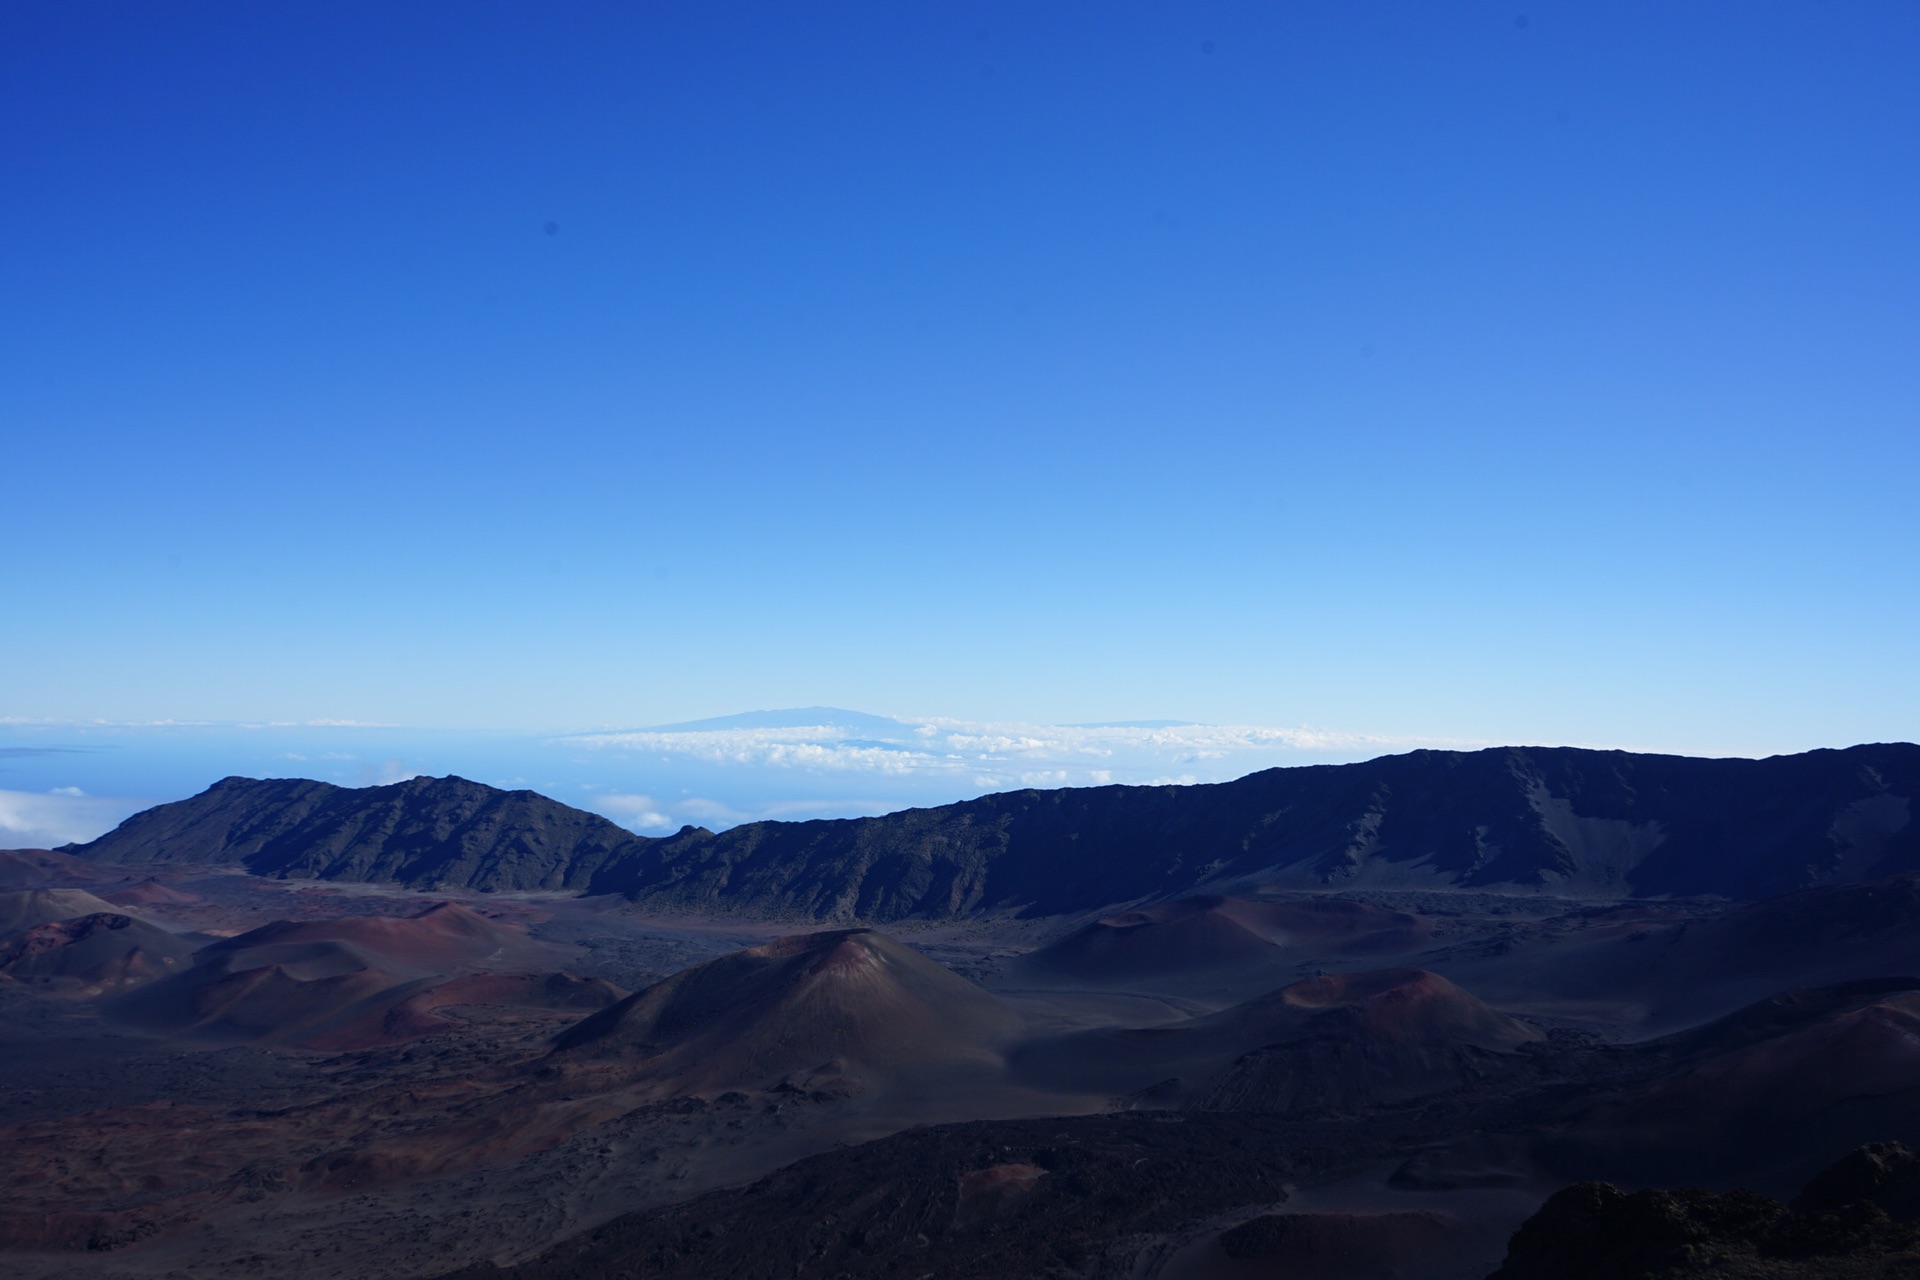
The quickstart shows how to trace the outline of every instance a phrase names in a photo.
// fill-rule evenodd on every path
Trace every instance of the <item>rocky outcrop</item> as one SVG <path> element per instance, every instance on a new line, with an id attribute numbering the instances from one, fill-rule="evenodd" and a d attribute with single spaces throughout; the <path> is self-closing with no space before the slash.
<path id="1" fill-rule="evenodd" d="M 1913 1225 L 1917 1157 L 1901 1144 L 1876 1144 L 1860 1149 L 1814 1178 L 1792 1207 L 1751 1192 L 1655 1189 L 1627 1192 L 1601 1181 L 1580 1183 L 1557 1192 L 1513 1236 L 1506 1260 L 1491 1280 L 1610 1280 L 1630 1276 L 1658 1280 L 1700 1277 L 1749 1280 L 1851 1280 L 1920 1272 L 1920 1227 Z"/>

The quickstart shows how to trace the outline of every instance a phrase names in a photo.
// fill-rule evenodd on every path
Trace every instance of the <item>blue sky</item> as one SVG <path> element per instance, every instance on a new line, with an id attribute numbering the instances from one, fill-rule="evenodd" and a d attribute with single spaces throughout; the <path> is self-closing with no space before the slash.
<path id="1" fill-rule="evenodd" d="M 813 703 L 999 725 L 1156 718 L 1319 729 L 1366 741 L 1535 741 L 1752 754 L 1914 736 L 1920 271 L 1920 8 L 1836 1 L 1782 4 L 321 5 L 13 4 L 0 13 L 0 419 L 6 516 L 0 712 L 40 742 L 48 723 L 357 721 L 427 730 L 558 735 Z"/>

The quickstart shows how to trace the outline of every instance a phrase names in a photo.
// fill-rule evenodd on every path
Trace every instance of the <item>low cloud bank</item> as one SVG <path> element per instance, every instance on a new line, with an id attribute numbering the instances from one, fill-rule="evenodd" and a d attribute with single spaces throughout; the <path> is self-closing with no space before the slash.
<path id="1" fill-rule="evenodd" d="M 0 789 L 0 848 L 56 848 L 64 844 L 91 841 L 119 824 L 125 818 L 149 805 L 146 801 L 117 797 L 90 796 L 74 787 L 62 787 L 48 793 Z"/>
<path id="2" fill-rule="evenodd" d="M 0 847 L 50 847 L 95 838 L 147 804 L 185 798 L 224 776 L 308 777 L 350 787 L 394 783 L 419 774 L 456 774 L 507 789 L 527 788 L 605 816 L 641 835 L 669 835 L 685 823 L 717 830 L 753 821 L 849 818 L 940 805 L 1019 788 L 1217 783 L 1270 767 L 1358 760 L 1417 747 L 1478 747 L 1485 743 L 1298 727 L 1199 724 L 1161 721 L 1081 725 L 886 717 L 827 706 L 746 713 L 677 725 L 560 736 L 344 725 L 125 725 L 0 721 Z"/>
<path id="3" fill-rule="evenodd" d="M 1272 757 L 1274 763 L 1293 762 L 1303 755 L 1372 755 L 1420 746 L 1452 747 L 1485 745 L 1454 740 L 1422 740 L 1319 729 L 1200 725 L 1150 726 L 1063 726 L 933 719 L 893 722 L 898 730 L 881 735 L 869 721 L 856 730 L 840 725 L 645 730 L 577 735 L 559 740 L 580 748 L 710 764 L 886 775 L 964 778 L 986 785 L 1079 785 L 1217 774 L 1232 777 Z"/>
<path id="4" fill-rule="evenodd" d="M 679 726 L 573 735 L 552 740 L 584 761 L 654 779 L 645 795 L 602 794 L 585 805 L 645 834 L 671 831 L 684 822 L 718 828 L 756 820 L 854 816 L 958 800 L 993 791 L 1120 784 L 1175 785 L 1224 781 L 1267 767 L 1365 758 L 1418 747 L 1479 747 L 1480 742 L 1420 739 L 1302 727 L 1173 723 L 1068 725 L 928 719 L 906 720 L 816 708 L 818 723 L 797 724 L 791 711 L 740 716 Z M 657 784 L 682 777 L 698 781 L 675 798 Z"/>

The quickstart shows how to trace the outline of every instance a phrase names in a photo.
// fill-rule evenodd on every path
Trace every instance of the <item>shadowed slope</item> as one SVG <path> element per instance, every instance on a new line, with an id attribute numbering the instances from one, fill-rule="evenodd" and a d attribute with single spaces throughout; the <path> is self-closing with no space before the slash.
<path id="1" fill-rule="evenodd" d="M 1649 1050 L 1670 1052 L 1684 1062 L 1627 1098 L 1598 1107 L 1582 1123 L 1583 1136 L 1568 1138 L 1553 1149 L 1563 1165 L 1639 1180 L 1711 1180 L 1736 1176 L 1750 1186 L 1813 1162 L 1830 1160 L 1864 1141 L 1888 1139 L 1920 1143 L 1920 978 L 1891 978 L 1787 992 L 1691 1031 L 1649 1043 Z"/>
<path id="2" fill-rule="evenodd" d="M 1193 977 L 1216 972 L 1257 970 L 1296 961 L 1302 956 L 1324 957 L 1403 954 L 1420 948 L 1431 934 L 1422 918 L 1363 903 L 1332 899 L 1267 902 L 1204 894 L 1104 917 L 1025 957 L 1019 968 L 1035 977 L 1054 972 L 1086 983 Z"/>
<path id="3" fill-rule="evenodd" d="M 823 919 L 940 917 L 1008 907 L 1041 916 L 1206 890 L 1240 892 L 1253 888 L 1513 886 L 1571 895 L 1613 896 L 1710 893 L 1750 899 L 1809 885 L 1858 881 L 1920 865 L 1920 827 L 1912 819 L 1920 785 L 1920 746 L 1888 744 L 1754 760 L 1718 760 L 1559 748 L 1498 748 L 1475 752 L 1420 751 L 1351 765 L 1274 769 L 1215 786 L 1113 787 L 1008 793 L 938 808 L 857 820 L 749 824 L 712 837 L 691 833 L 651 843 L 596 878 L 594 886 L 658 904 L 722 908 L 744 904 Z"/>
<path id="4" fill-rule="evenodd" d="M 1263 965 L 1281 959 L 1281 947 L 1266 931 L 1241 919 L 1225 908 L 1228 898 L 1208 897 L 1187 899 L 1103 917 L 1023 959 L 1021 968 L 1044 972 L 1050 970 L 1079 980 L 1099 982 Z"/>
<path id="5" fill-rule="evenodd" d="M 1300 982 L 1242 1010 L 1242 1021 L 1256 1022 L 1272 1003 L 1310 1013 L 1296 1033 L 1245 1055 L 1205 1085 L 1194 1098 L 1193 1106 L 1208 1109 L 1295 1112 L 1333 1108 L 1354 1109 L 1442 1092 L 1488 1075 L 1500 1065 L 1495 1057 L 1544 1038 L 1536 1029 L 1499 1013 L 1440 976 L 1417 970 L 1391 970 L 1374 973 L 1329 975 Z"/>
<path id="6" fill-rule="evenodd" d="M 454 777 L 351 790 L 308 781 L 227 779 L 194 798 L 149 810 L 75 853 L 110 862 L 237 862 L 260 874 L 505 889 L 567 888 L 620 893 L 653 905 L 852 921 L 961 916 L 1000 909 L 1053 915 L 1204 891 L 1337 887 L 1514 887 L 1573 896 L 1716 894 L 1749 900 L 1808 886 L 1857 882 L 1920 867 L 1920 746 L 1884 744 L 1758 760 L 1717 760 L 1558 748 L 1500 748 L 1474 752 L 1420 751 L 1356 764 L 1267 770 L 1226 784 L 1184 787 L 1112 787 L 1012 792 L 936 808 L 854 820 L 748 824 L 717 835 L 694 828 L 654 841 L 530 792 L 502 792 Z"/>
<path id="7" fill-rule="evenodd" d="M 1734 1280 L 1875 1280 L 1920 1274 L 1920 1234 L 1911 1197 L 1888 1196 L 1889 1183 L 1914 1184 L 1915 1154 L 1900 1143 L 1876 1143 L 1856 1151 L 1814 1178 L 1791 1207 L 1744 1190 L 1718 1195 L 1697 1189 L 1624 1191 L 1603 1182 L 1584 1182 L 1559 1191 L 1513 1235 L 1506 1258 L 1491 1280 L 1613 1280 L 1617 1277 Z"/>
<path id="8" fill-rule="evenodd" d="M 300 779 L 257 780 L 229 777 L 190 799 L 146 810 L 95 841 L 68 850 L 93 860 L 126 863 L 239 863 L 255 874 L 489 889 L 581 888 L 605 864 L 631 851 L 639 839 L 608 820 L 528 791 L 503 791 L 459 778 L 417 778 L 387 786 L 352 789 Z"/>
<path id="9" fill-rule="evenodd" d="M 1162 1028 L 1099 1029 L 1033 1042 L 1012 1055 L 1016 1074 L 1046 1088 L 1098 1088 L 1125 1095 L 1159 1085 L 1156 1095 L 1162 1102 L 1185 1098 L 1204 1108 L 1289 1111 L 1312 1106 L 1361 1106 L 1434 1092 L 1473 1078 L 1482 1055 L 1506 1053 L 1541 1037 L 1537 1030 L 1494 1011 L 1440 976 L 1413 968 L 1315 977 L 1228 1009 Z"/>
<path id="10" fill-rule="evenodd" d="M 1476 936 L 1457 936 L 1421 953 L 1418 960 L 1505 1008 L 1611 1027 L 1614 1034 L 1666 1034 L 1728 1013 L 1785 990 L 1920 973 L 1920 875 L 1904 873 L 1878 880 L 1804 890 L 1755 903 L 1684 901 L 1576 905 L 1560 915 L 1488 920 L 1492 928 Z"/>
<path id="11" fill-rule="evenodd" d="M 1149 1261 L 1165 1260 L 1164 1238 L 1141 1239 L 1143 1233 L 1172 1235 L 1233 1206 L 1273 1204 L 1288 1197 L 1285 1185 L 1307 1166 L 1295 1140 L 1273 1118 L 1197 1116 L 1179 1125 L 1131 1114 L 917 1127 L 883 1139 L 822 1153 L 743 1185 L 628 1214 L 565 1241 L 538 1259 L 504 1269 L 481 1265 L 454 1273 L 461 1280 L 688 1280 L 814 1276 L 867 1280 L 1013 1280 L 1041 1276 L 1128 1276 L 1156 1274 Z"/>
<path id="12" fill-rule="evenodd" d="M 1013 1031 L 1016 1021 L 995 997 L 936 963 L 876 932 L 858 929 L 792 936 L 716 959 L 668 978 L 571 1028 L 556 1040 L 555 1054 L 573 1060 L 632 1059 L 640 1064 L 637 1074 L 671 1082 L 678 1088 L 766 1087 L 793 1073 L 813 1072 L 830 1063 L 837 1072 L 864 1078 L 891 1078 L 950 1063 L 982 1061 Z"/>
<path id="13" fill-rule="evenodd" d="M 1694 927 L 1670 947 L 1668 966 L 1677 968 L 1692 983 L 1760 982 L 1770 986 L 1830 984 L 1889 974 L 1920 974 L 1920 875 L 1905 874 L 1874 882 L 1813 889 L 1742 907 Z"/>

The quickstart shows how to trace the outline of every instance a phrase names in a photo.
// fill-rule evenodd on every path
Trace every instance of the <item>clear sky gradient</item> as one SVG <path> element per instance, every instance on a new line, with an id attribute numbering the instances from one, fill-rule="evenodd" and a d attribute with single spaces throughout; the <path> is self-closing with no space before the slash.
<path id="1" fill-rule="evenodd" d="M 4 492 L 0 718 L 356 722 L 561 733 L 817 703 L 895 715 L 1054 724 L 1157 717 L 1422 737 L 1758 753 L 1916 736 L 1920 520 L 1920 6 L 1902 3 L 1338 4 L 22 4 L 0 8 L 0 492 Z"/>

